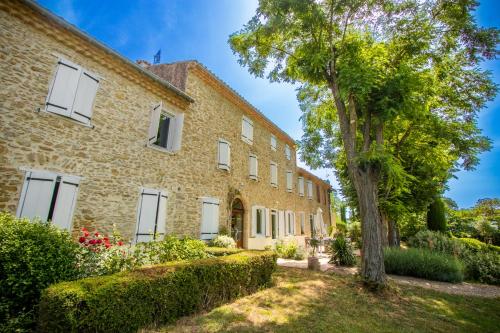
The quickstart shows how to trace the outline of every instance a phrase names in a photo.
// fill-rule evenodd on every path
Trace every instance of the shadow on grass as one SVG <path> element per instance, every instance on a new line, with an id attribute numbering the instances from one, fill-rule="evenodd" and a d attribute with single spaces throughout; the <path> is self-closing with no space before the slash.
<path id="1" fill-rule="evenodd" d="M 277 273 L 275 286 L 217 308 L 208 313 L 182 318 L 173 325 L 154 330 L 162 332 L 303 332 L 311 333 L 324 332 L 497 332 L 500 321 L 500 299 L 486 299 L 445 294 L 413 287 L 392 287 L 389 291 L 382 294 L 374 294 L 365 290 L 353 277 L 340 277 L 329 274 L 290 268 L 280 268 Z"/>

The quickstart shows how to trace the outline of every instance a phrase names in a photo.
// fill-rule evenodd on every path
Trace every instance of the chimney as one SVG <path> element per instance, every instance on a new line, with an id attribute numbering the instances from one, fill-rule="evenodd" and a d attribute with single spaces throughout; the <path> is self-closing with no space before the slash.
<path id="1" fill-rule="evenodd" d="M 143 68 L 146 69 L 152 65 L 147 61 L 145 60 L 136 60 L 136 63 Z"/>

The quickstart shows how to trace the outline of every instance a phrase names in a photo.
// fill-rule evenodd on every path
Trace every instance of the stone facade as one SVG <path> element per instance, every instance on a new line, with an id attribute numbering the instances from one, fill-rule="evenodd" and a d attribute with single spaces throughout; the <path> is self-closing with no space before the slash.
<path id="1" fill-rule="evenodd" d="M 0 209 L 16 213 L 27 169 L 47 170 L 81 177 L 72 225 L 73 234 L 83 226 L 109 233 L 114 225 L 126 239 L 133 239 L 136 228 L 140 189 L 145 187 L 165 190 L 167 194 L 166 233 L 200 237 L 201 197 L 211 197 L 220 199 L 219 225 L 230 226 L 232 199 L 240 198 L 244 207 L 244 247 L 260 248 L 273 242 L 269 239 L 256 240 L 250 237 L 251 207 L 258 205 L 273 209 L 316 214 L 321 208 L 326 225 L 331 223 L 328 195 L 330 185 L 297 166 L 293 140 L 197 62 L 184 62 L 182 66 L 166 65 L 163 73 L 152 66 L 149 74 L 30 2 L 9 0 L 0 2 L 0 175 Z M 47 96 L 59 58 L 66 59 L 90 70 L 101 78 L 94 102 L 91 128 L 71 119 L 44 111 Z M 156 149 L 146 144 L 152 106 L 160 101 L 170 110 L 184 114 L 181 149 L 175 153 Z M 231 168 L 228 172 L 217 167 L 217 143 L 220 138 L 231 143 Z M 241 139 L 241 125 L 243 114 L 252 119 L 254 124 L 254 140 L 252 146 Z M 314 182 L 312 198 L 303 197 L 298 196 L 297 178 L 300 174 Z M 258 181 L 249 179 L 248 157 L 251 152 L 258 156 Z M 270 186 L 270 161 L 278 164 L 278 188 Z M 286 170 L 293 171 L 293 192 L 286 192 Z M 277 137 L 277 151 L 270 149 L 271 132 Z M 285 157 L 284 144 L 291 146 L 292 155 L 290 161 Z M 309 223 L 306 223 L 306 235 L 310 234 Z M 296 231 L 300 228 L 296 217 Z M 168 79 L 180 87 L 169 84 Z"/>

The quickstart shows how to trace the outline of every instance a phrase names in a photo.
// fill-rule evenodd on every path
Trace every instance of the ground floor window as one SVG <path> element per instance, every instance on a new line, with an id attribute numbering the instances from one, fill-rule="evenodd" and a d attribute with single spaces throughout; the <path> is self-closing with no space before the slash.
<path id="1" fill-rule="evenodd" d="M 277 239 L 278 237 L 279 232 L 278 228 L 278 215 L 277 211 L 273 210 L 272 212 L 271 210 L 271 225 L 272 235 L 272 239 Z"/>
<path id="2" fill-rule="evenodd" d="M 17 211 L 17 216 L 30 219 L 39 218 L 44 221 L 51 221 L 60 228 L 70 230 L 72 225 L 72 219 L 76 202 L 79 185 L 80 177 L 65 175 L 44 171 L 27 171 L 24 182 Z"/>
<path id="3" fill-rule="evenodd" d="M 300 234 L 303 235 L 305 234 L 305 214 L 304 212 L 300 212 L 299 214 L 300 218 Z"/>
<path id="4" fill-rule="evenodd" d="M 267 236 L 271 236 L 269 233 L 272 231 L 266 225 L 269 219 L 269 210 L 264 207 L 258 206 L 254 206 L 252 209 L 252 222 L 251 237 L 256 237 L 260 236 L 262 237 Z"/>
<path id="5" fill-rule="evenodd" d="M 166 210 L 167 196 L 165 192 L 157 189 L 148 189 L 144 188 L 141 191 L 139 202 L 136 233 L 135 242 L 147 242 L 153 240 L 163 239 L 166 231 Z"/>
<path id="6" fill-rule="evenodd" d="M 206 197 L 202 199 L 201 227 L 201 239 L 205 240 L 209 240 L 215 238 L 219 231 L 219 199 Z"/>
<path id="7" fill-rule="evenodd" d="M 309 220 L 311 233 L 311 237 L 313 237 L 314 239 L 315 235 L 314 218 L 314 214 L 309 214 Z"/>

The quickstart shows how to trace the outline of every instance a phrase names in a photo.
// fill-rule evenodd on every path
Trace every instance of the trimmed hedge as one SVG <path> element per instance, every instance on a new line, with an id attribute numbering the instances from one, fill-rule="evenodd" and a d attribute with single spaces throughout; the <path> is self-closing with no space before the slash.
<path id="1" fill-rule="evenodd" d="M 500 247 L 482 242 L 479 240 L 472 238 L 458 238 L 462 245 L 466 247 L 469 250 L 476 252 L 490 252 L 498 254 L 500 254 Z"/>
<path id="2" fill-rule="evenodd" d="M 240 253 L 244 251 L 243 249 L 237 248 L 233 248 L 213 247 L 206 247 L 205 252 L 210 256 L 225 256 Z"/>
<path id="3" fill-rule="evenodd" d="M 44 332 L 136 332 L 140 327 L 164 324 L 172 321 L 182 316 L 213 308 L 237 297 L 251 293 L 271 284 L 271 276 L 276 267 L 276 255 L 272 252 L 262 252 L 246 251 L 241 253 L 223 257 L 170 263 L 142 268 L 128 272 L 123 272 L 108 276 L 94 277 L 71 282 L 65 282 L 50 286 L 43 292 L 39 308 L 39 331 Z"/>
<path id="4" fill-rule="evenodd" d="M 464 266 L 459 260 L 452 256 L 437 252 L 434 252 L 427 249 L 417 248 L 402 249 L 394 248 L 386 248 L 384 251 L 384 261 L 386 273 L 391 274 L 417 277 L 432 280 L 457 283 L 463 281 L 464 277 Z"/>

